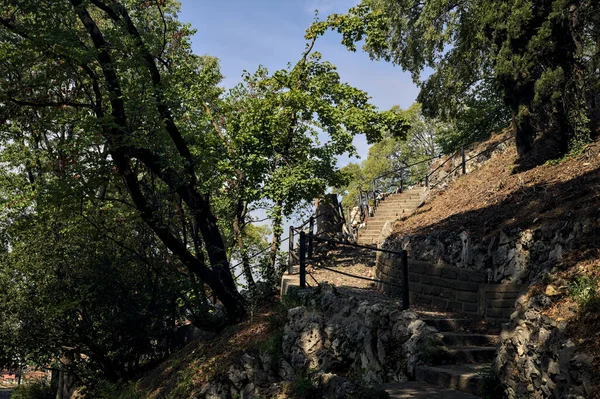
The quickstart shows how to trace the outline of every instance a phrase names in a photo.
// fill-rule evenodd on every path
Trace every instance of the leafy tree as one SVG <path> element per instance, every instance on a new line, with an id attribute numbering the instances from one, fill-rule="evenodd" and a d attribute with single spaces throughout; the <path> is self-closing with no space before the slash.
<path id="1" fill-rule="evenodd" d="M 597 42 L 599 3 L 595 1 L 553 0 L 514 0 L 496 3 L 480 0 L 463 1 L 365 0 L 344 15 L 332 15 L 325 21 L 315 23 L 307 33 L 308 38 L 322 34 L 328 29 L 335 29 L 343 35 L 342 43 L 354 51 L 357 42 L 365 40 L 365 49 L 372 57 L 385 59 L 401 66 L 412 73 L 413 79 L 421 85 L 420 101 L 424 103 L 424 112 L 439 116 L 450 115 L 468 125 L 484 126 L 486 131 L 507 121 L 504 104 L 511 109 L 518 151 L 521 156 L 531 149 L 536 128 L 552 128 L 564 145 L 585 141 L 589 134 L 587 123 L 587 101 L 589 89 L 598 78 L 594 68 L 598 61 Z M 420 77 L 425 68 L 432 68 L 434 73 L 422 82 Z"/>
<path id="2" fill-rule="evenodd" d="M 33 204 L 3 203 L 16 214 L 9 226 L 3 227 L 2 254 L 0 262 L 0 281 L 6 284 L 0 294 L 0 366 L 28 365 L 68 367 L 57 362 L 66 352 L 81 354 L 88 360 L 75 363 L 76 374 L 85 381 L 98 376 L 115 380 L 136 371 L 141 364 L 168 355 L 176 342 L 176 325 L 182 319 L 191 319 L 206 329 L 214 325 L 210 318 L 208 301 L 201 285 L 193 283 L 152 232 L 125 205 L 116 202 L 106 203 L 99 207 L 92 201 L 76 197 L 65 185 L 58 183 L 67 193 L 59 202 L 36 203 L 36 213 L 26 212 Z M 57 182 L 39 182 L 39 186 L 50 188 Z M 13 175 L 10 181 L 19 182 L 19 176 Z M 6 190 L 13 187 L 3 182 Z"/>
<path id="3" fill-rule="evenodd" d="M 220 78 L 209 65 L 212 61 L 191 54 L 189 39 L 192 30 L 175 19 L 178 5 L 175 1 L 145 2 L 106 0 L 22 1 L 2 0 L 0 24 L 0 98 L 2 118 L 8 125 L 3 144 L 21 141 L 34 152 L 43 152 L 63 175 L 84 167 L 93 178 L 85 179 L 85 184 L 102 191 L 102 182 L 117 174 L 122 181 L 122 186 L 128 193 L 137 214 L 192 275 L 206 283 L 225 306 L 232 321 L 245 315 L 244 300 L 238 292 L 230 271 L 225 244 L 209 201 L 219 177 L 212 174 L 213 166 L 219 159 L 210 129 L 209 118 L 196 104 L 211 101 L 221 93 L 215 86 Z M 33 175 L 46 173 L 44 165 L 32 164 L 27 158 L 22 158 L 21 167 Z M 46 137 L 58 135 L 58 139 L 45 143 Z"/>
<path id="4" fill-rule="evenodd" d="M 321 54 L 312 51 L 314 40 L 296 64 L 270 74 L 263 66 L 253 74 L 245 73 L 243 81 L 226 95 L 222 104 L 214 103 L 213 124 L 222 141 L 226 161 L 225 168 L 230 168 L 232 178 L 227 182 L 225 191 L 232 204 L 233 230 L 244 266 L 244 275 L 252 291 L 253 279 L 243 232 L 248 223 L 249 210 L 254 206 L 266 207 L 272 222 L 273 239 L 271 245 L 270 260 L 265 277 L 273 287 L 280 272 L 276 267 L 276 257 L 280 246 L 283 218 L 290 215 L 300 206 L 324 194 L 327 188 L 339 182 L 340 174 L 336 167 L 336 155 L 356 152 L 351 142 L 356 133 L 365 133 L 371 143 L 380 140 L 384 131 L 403 138 L 409 125 L 401 114 L 390 111 L 379 112 L 370 102 L 367 93 L 342 82 L 334 65 L 321 59 Z"/>
<path id="5" fill-rule="evenodd" d="M 368 157 L 360 164 L 351 163 L 341 169 L 345 177 L 344 184 L 335 189 L 344 194 L 342 205 L 347 208 L 355 206 L 360 189 L 368 191 L 372 189 L 371 182 L 377 178 L 376 189 L 386 191 L 397 187 L 403 178 L 406 185 L 418 183 L 427 173 L 428 160 L 441 154 L 438 142 L 452 134 L 454 128 L 450 124 L 424 117 L 421 111 L 421 103 L 415 103 L 406 110 L 402 110 L 397 106 L 392 107 L 391 111 L 400 115 L 407 120 L 410 125 L 405 138 L 399 139 L 388 133 L 378 142 L 372 145 L 369 149 Z"/>

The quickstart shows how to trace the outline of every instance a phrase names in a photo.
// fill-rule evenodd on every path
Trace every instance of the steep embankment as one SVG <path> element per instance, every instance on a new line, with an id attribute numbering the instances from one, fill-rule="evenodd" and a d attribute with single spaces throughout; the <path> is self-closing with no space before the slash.
<path id="1" fill-rule="evenodd" d="M 600 144 L 596 143 L 588 147 L 580 156 L 559 162 L 551 162 L 520 172 L 515 146 L 509 141 L 506 146 L 502 145 L 488 156 L 482 156 L 480 161 L 475 160 L 468 164 L 468 169 L 476 169 L 450 184 L 445 190 L 433 191 L 427 203 L 413 216 L 396 224 L 395 235 L 406 235 L 428 233 L 435 230 L 465 230 L 474 235 L 485 237 L 501 230 L 510 230 L 514 228 L 529 229 L 562 221 L 576 219 L 586 219 L 596 215 L 600 201 Z M 475 147 L 472 152 L 478 153 L 492 147 L 510 133 L 505 133 Z"/>
<path id="2" fill-rule="evenodd" d="M 412 258 L 461 269 L 485 272 L 489 283 L 526 284 L 530 289 L 516 301 L 503 304 L 510 315 L 510 322 L 504 325 L 501 344 L 496 359 L 496 369 L 506 397 L 512 398 L 525 397 L 539 398 L 562 397 L 600 397 L 600 249 L 600 217 L 600 143 L 590 145 L 577 157 L 540 164 L 534 159 L 544 154 L 532 154 L 529 159 L 519 161 L 511 140 L 495 148 L 495 144 L 505 139 L 509 133 L 505 133 L 477 146 L 467 156 L 494 148 L 469 164 L 467 175 L 456 178 L 442 189 L 432 191 L 426 204 L 413 215 L 396 223 L 394 233 L 384 245 L 408 249 Z M 452 168 L 452 161 L 433 178 L 441 177 Z M 538 145 L 538 151 L 549 150 Z"/>

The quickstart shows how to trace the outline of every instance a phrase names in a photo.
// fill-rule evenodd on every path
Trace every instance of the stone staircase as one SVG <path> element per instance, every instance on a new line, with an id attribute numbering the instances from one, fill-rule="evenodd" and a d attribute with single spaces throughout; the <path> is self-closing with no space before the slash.
<path id="1" fill-rule="evenodd" d="M 358 234 L 358 243 L 362 245 L 369 245 L 376 244 L 383 227 L 387 221 L 393 221 L 404 216 L 408 216 L 412 213 L 422 204 L 426 188 L 422 187 L 416 187 L 400 193 L 388 195 L 384 200 L 380 201 L 373 217 L 367 217 L 364 228 L 359 229 Z"/>
<path id="2" fill-rule="evenodd" d="M 430 357 L 427 365 L 419 366 L 416 370 L 416 380 L 440 387 L 464 392 L 475 396 L 480 393 L 481 383 L 484 375 L 489 368 L 495 356 L 496 350 L 500 342 L 500 335 L 496 334 L 497 330 L 487 327 L 484 322 L 471 319 L 438 316 L 423 320 L 428 324 L 436 328 L 442 336 L 442 345 Z"/>
<path id="3" fill-rule="evenodd" d="M 484 322 L 437 312 L 418 312 L 422 318 L 428 325 L 436 328 L 442 336 L 442 344 L 426 355 L 426 364 L 416 367 L 416 381 L 401 383 L 390 383 L 381 385 L 393 399 L 416 398 L 439 399 L 475 399 L 480 398 L 483 378 L 491 365 L 500 339 L 497 329 L 489 328 Z"/>

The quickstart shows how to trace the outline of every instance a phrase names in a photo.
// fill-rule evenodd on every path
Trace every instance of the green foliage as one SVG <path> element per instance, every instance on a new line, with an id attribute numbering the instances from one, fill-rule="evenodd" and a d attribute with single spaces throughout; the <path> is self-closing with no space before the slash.
<path id="1" fill-rule="evenodd" d="M 260 352 L 268 355 L 271 359 L 271 365 L 274 372 L 277 372 L 279 367 L 280 361 L 283 356 L 283 336 L 284 334 L 282 326 L 281 330 L 276 331 L 271 334 L 268 339 L 260 344 L 258 348 Z"/>
<path id="2" fill-rule="evenodd" d="M 348 398 L 353 399 L 389 399 L 390 395 L 384 389 L 380 388 L 371 387 L 363 386 L 359 386 L 353 394 Z"/>
<path id="3" fill-rule="evenodd" d="M 298 373 L 293 380 L 289 386 L 286 386 L 285 392 L 289 397 L 298 399 L 309 398 L 321 398 L 322 396 L 320 389 L 318 387 L 310 378 L 306 373 Z"/>
<path id="4" fill-rule="evenodd" d="M 456 137 L 449 137 L 441 144 L 447 151 L 457 147 L 457 143 L 467 144 L 507 125 L 511 109 L 514 118 L 520 153 L 529 149 L 533 128 L 553 131 L 564 143 L 573 144 L 572 139 L 584 142 L 590 138 L 587 122 L 589 96 L 598 85 L 597 69 L 600 64 L 597 37 L 600 26 L 600 4 L 594 1 L 576 2 L 565 0 L 514 0 L 499 3 L 492 8 L 486 0 L 470 0 L 465 2 L 401 0 L 364 0 L 344 15 L 335 14 L 314 24 L 307 32 L 307 37 L 319 36 L 329 29 L 338 31 L 342 36 L 342 43 L 352 51 L 356 51 L 356 43 L 364 41 L 364 48 L 372 57 L 393 62 L 409 72 L 421 87 L 419 99 L 424 105 L 424 114 L 456 123 Z M 423 73 L 429 68 L 434 71 L 423 79 Z"/>
<path id="5" fill-rule="evenodd" d="M 92 391 L 86 391 L 86 397 L 91 397 L 99 399 L 142 399 L 137 387 L 136 384 L 127 383 L 123 384 L 118 384 L 106 381 L 102 381 Z"/>
<path id="6" fill-rule="evenodd" d="M 410 125 L 405 137 L 399 139 L 387 133 L 379 142 L 372 145 L 369 149 L 368 157 L 360 164 L 350 163 L 341 169 L 343 185 L 336 187 L 337 192 L 343 195 L 342 204 L 345 208 L 356 206 L 360 190 L 372 190 L 372 180 L 379 177 L 376 183 L 376 189 L 381 192 L 387 192 L 398 188 L 402 179 L 405 185 L 417 184 L 427 174 L 428 162 L 406 168 L 405 166 L 425 161 L 439 155 L 438 141 L 440 136 L 449 134 L 452 129 L 452 125 L 425 117 L 422 113 L 421 104 L 415 103 L 405 111 L 394 105 L 391 111 L 405 118 Z"/>
<path id="7" fill-rule="evenodd" d="M 12 392 L 11 399 L 54 399 L 56 395 L 56 390 L 51 388 L 47 382 L 40 380 L 35 381 L 30 381 L 26 383 L 19 386 Z"/>
<path id="8" fill-rule="evenodd" d="M 479 389 L 479 393 L 483 399 L 500 399 L 504 398 L 504 391 L 502 383 L 498 375 L 494 370 L 493 365 L 488 365 L 485 369 L 481 374 L 481 379 Z"/>
<path id="9" fill-rule="evenodd" d="M 587 275 L 577 276 L 568 286 L 570 293 L 578 304 L 581 313 L 585 313 L 591 310 L 595 311 L 600 304 L 600 295 L 598 291 L 598 284 L 600 283 L 600 279 L 591 277 Z"/>

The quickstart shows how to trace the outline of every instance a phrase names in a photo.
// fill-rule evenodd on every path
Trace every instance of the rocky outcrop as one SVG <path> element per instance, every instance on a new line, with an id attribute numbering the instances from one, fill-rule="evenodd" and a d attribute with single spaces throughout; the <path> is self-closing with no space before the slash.
<path id="1" fill-rule="evenodd" d="M 594 226 L 594 222 L 590 220 L 566 221 L 524 230 L 517 228 L 486 237 L 473 237 L 467 232 L 438 231 L 426 234 L 390 237 L 382 246 L 386 249 L 397 250 L 404 249 L 408 251 L 410 258 L 442 266 L 447 265 L 463 269 L 483 271 L 487 273 L 489 283 L 527 283 L 542 271 L 550 268 L 560 260 L 565 252 L 572 249 L 577 239 L 584 234 L 589 233 Z"/>
<path id="2" fill-rule="evenodd" d="M 328 290 L 323 294 L 315 308 L 303 306 L 289 310 L 289 321 L 285 327 L 283 345 L 284 355 L 294 369 L 308 369 L 324 372 L 343 369 L 356 375 L 365 383 L 376 383 L 406 381 L 414 372 L 415 366 L 420 362 L 424 347 L 431 344 L 435 337 L 435 330 L 428 326 L 411 311 L 400 311 L 398 305 L 392 302 L 383 301 L 371 302 L 353 297 L 336 296 L 336 291 Z"/>
<path id="3" fill-rule="evenodd" d="M 592 363 L 594 359 L 565 334 L 567 326 L 565 322 L 559 323 L 543 315 L 542 310 L 552 302 L 545 294 L 530 297 L 524 296 L 517 302 L 517 310 L 514 314 L 510 326 L 502 332 L 502 342 L 495 361 L 495 367 L 505 389 L 505 395 L 510 399 L 527 397 L 532 399 L 553 398 L 591 398 L 593 393 L 597 393 L 600 386 L 594 386 L 593 378 L 597 377 Z"/>
<path id="4" fill-rule="evenodd" d="M 397 303 L 375 296 L 361 297 L 329 287 L 322 290 L 305 290 L 297 292 L 304 305 L 290 309 L 282 338 L 280 352 L 276 354 L 265 351 L 244 354 L 220 380 L 209 383 L 201 390 L 199 398 L 224 399 L 235 397 L 277 397 L 283 393 L 300 378 L 308 382 L 325 398 L 345 398 L 360 397 L 365 386 L 386 382 L 406 381 L 414 374 L 429 346 L 434 345 L 441 339 L 434 328 L 428 326 L 411 311 L 400 311 Z"/>

